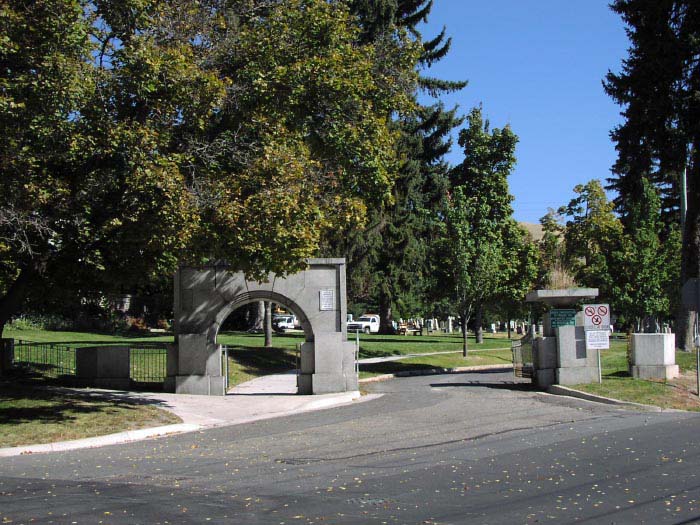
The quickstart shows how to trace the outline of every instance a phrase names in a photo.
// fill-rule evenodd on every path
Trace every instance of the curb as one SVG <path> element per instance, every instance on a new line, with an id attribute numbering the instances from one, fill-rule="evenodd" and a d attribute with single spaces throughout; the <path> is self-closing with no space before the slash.
<path id="1" fill-rule="evenodd" d="M 346 392 L 340 399 L 336 395 L 332 398 L 314 400 L 290 412 L 282 412 L 260 415 L 256 415 L 236 421 L 225 422 L 220 424 L 200 424 L 184 423 L 127 431 L 88 438 L 50 443 L 0 448 L 0 458 L 43 453 L 60 452 L 111 445 L 122 444 L 169 435 L 250 423 L 257 421 L 312 411 L 321 410 L 351 403 L 363 397 L 359 391 Z"/>
<path id="2" fill-rule="evenodd" d="M 27 445 L 14 447 L 0 448 L 0 457 L 8 457 L 40 453 L 59 452 L 133 442 L 155 437 L 159 437 L 171 434 L 190 432 L 200 430 L 203 426 L 196 424 L 188 424 L 184 423 L 129 431 L 82 439 L 34 445 Z"/>
<path id="3" fill-rule="evenodd" d="M 451 368 L 435 368 L 422 370 L 397 372 L 392 374 L 385 374 L 359 380 L 359 383 L 367 383 L 380 382 L 402 377 L 407 377 L 431 375 L 453 374 L 476 371 L 497 370 L 512 370 L 512 364 L 507 364 L 497 365 L 479 365 Z"/>
<path id="4" fill-rule="evenodd" d="M 333 398 L 314 400 L 303 406 L 299 410 L 300 412 L 320 410 L 350 403 L 362 397 L 360 391 L 354 391 L 350 392 L 347 392 L 341 396 L 334 394 L 335 398 Z"/>
<path id="5" fill-rule="evenodd" d="M 632 402 L 624 401 L 588 393 L 559 385 L 552 385 L 547 388 L 547 393 L 555 395 L 559 395 L 577 398 L 593 402 L 618 406 L 640 409 L 653 412 L 683 412 L 682 410 L 670 409 L 666 409 L 656 406 Z"/>

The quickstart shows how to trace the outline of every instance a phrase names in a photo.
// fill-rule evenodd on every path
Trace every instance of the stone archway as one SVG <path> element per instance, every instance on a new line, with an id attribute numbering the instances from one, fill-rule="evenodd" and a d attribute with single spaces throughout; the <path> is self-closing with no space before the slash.
<path id="1" fill-rule="evenodd" d="M 242 272 L 233 272 L 224 265 L 197 267 L 182 266 L 175 275 L 175 317 L 174 322 L 175 344 L 168 353 L 168 377 L 165 389 L 179 393 L 210 395 L 224 395 L 225 383 L 221 368 L 221 358 L 216 339 L 220 326 L 232 311 L 252 301 L 269 300 L 287 307 L 296 313 L 304 330 L 306 341 L 301 348 L 301 368 L 298 381 L 299 394 L 317 394 L 353 391 L 358 390 L 358 377 L 355 367 L 355 344 L 347 342 L 346 321 L 346 276 L 344 259 L 309 259 L 307 270 L 284 277 L 271 274 L 264 283 L 247 280 Z"/>

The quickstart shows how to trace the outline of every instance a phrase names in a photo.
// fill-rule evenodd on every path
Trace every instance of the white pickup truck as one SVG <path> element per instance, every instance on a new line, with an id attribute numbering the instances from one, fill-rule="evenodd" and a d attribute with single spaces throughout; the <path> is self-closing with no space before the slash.
<path id="1" fill-rule="evenodd" d="M 380 322 L 378 315 L 370 315 L 364 314 L 356 320 L 351 321 L 347 323 L 347 332 L 355 332 L 360 331 L 366 333 L 366 334 L 379 332 Z"/>

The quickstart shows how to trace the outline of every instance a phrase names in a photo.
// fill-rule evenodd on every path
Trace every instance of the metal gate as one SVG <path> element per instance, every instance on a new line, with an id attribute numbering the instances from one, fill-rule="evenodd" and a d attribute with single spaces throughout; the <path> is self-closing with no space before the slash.
<path id="1" fill-rule="evenodd" d="M 511 347 L 513 359 L 513 367 L 515 377 L 526 378 L 532 379 L 534 367 L 533 366 L 533 349 L 532 340 L 529 335 L 528 335 L 520 339 L 512 341 Z"/>

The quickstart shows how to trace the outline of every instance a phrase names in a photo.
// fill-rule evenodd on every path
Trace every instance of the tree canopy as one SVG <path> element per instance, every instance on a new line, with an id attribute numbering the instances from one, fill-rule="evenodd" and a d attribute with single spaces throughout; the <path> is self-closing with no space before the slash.
<path id="1" fill-rule="evenodd" d="M 206 0 L 194 3 L 183 0 L 51 0 L 36 2 L 26 0 L 4 5 L 0 11 L 0 119 L 5 135 L 0 154 L 3 185 L 0 197 L 0 250 L 5 294 L 0 300 L 0 328 L 38 276 L 51 276 L 52 284 L 80 279 L 95 286 L 138 283 L 173 269 L 182 257 L 195 262 L 224 259 L 254 276 L 300 269 L 304 258 L 316 254 L 322 232 L 363 220 L 369 204 L 388 198 L 397 172 L 396 138 L 390 116 L 411 111 L 419 49 L 404 30 L 395 29 L 390 38 L 366 42 L 361 39 L 362 27 L 343 2 L 316 0 Z"/>
<path id="2" fill-rule="evenodd" d="M 681 174 L 687 171 L 687 212 L 682 239 L 680 285 L 688 278 L 700 276 L 700 121 L 700 64 L 697 59 L 700 49 L 700 5 L 692 0 L 663 0 L 652 2 L 641 0 L 615 0 L 610 7 L 624 19 L 631 45 L 620 72 L 607 74 L 605 86 L 607 92 L 623 109 L 624 122 L 611 132 L 618 154 L 610 185 L 620 193 L 615 202 L 625 224 L 630 231 L 638 226 L 628 223 L 636 207 L 643 206 L 647 198 L 646 182 L 653 184 L 661 199 L 659 205 L 667 227 L 662 234 L 663 239 L 673 237 L 674 225 L 680 223 Z M 687 311 L 679 311 L 677 331 L 679 346 L 689 348 L 692 341 L 692 318 Z"/>

